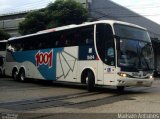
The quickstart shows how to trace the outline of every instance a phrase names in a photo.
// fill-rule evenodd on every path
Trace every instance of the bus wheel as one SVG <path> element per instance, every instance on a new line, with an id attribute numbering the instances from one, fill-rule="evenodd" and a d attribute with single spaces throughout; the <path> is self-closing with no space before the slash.
<path id="1" fill-rule="evenodd" d="M 95 86 L 95 79 L 94 75 L 92 71 L 88 71 L 86 79 L 87 85 L 88 92 L 89 91 L 93 91 L 93 90 Z"/>
<path id="2" fill-rule="evenodd" d="M 126 86 L 117 86 L 117 90 L 120 91 L 124 91 L 125 87 Z"/>
<path id="3" fill-rule="evenodd" d="M 12 78 L 17 81 L 18 79 L 18 73 L 17 69 L 14 69 L 12 73 Z"/>
<path id="4" fill-rule="evenodd" d="M 18 78 L 21 82 L 25 82 L 26 80 L 25 76 L 25 72 L 24 69 L 21 69 L 19 73 Z"/>

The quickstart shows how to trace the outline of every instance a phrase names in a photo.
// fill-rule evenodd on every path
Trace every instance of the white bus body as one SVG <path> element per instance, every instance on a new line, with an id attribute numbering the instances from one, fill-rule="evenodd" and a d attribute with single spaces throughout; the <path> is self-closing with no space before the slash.
<path id="1" fill-rule="evenodd" d="M 153 79 L 153 52 L 150 38 L 146 29 L 136 25 L 128 23 L 118 21 L 108 20 L 103 20 L 101 21 L 86 23 L 79 25 L 72 25 L 50 29 L 38 32 L 34 34 L 9 39 L 8 43 L 8 47 L 6 60 L 5 67 L 6 75 L 11 76 L 15 79 L 24 80 L 27 78 L 31 78 L 57 81 L 76 82 L 84 84 L 88 84 L 88 90 L 92 89 L 96 85 L 105 85 L 116 86 L 120 89 L 124 89 L 124 87 L 129 86 L 151 86 Z"/>

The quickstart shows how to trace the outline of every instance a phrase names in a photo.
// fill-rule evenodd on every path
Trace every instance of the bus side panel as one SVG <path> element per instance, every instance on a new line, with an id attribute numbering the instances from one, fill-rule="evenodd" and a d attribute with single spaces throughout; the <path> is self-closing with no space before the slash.
<path id="1" fill-rule="evenodd" d="M 102 85 L 104 84 L 104 77 L 103 73 L 104 69 L 104 64 L 100 59 L 98 62 L 98 66 L 97 79 L 97 84 Z"/>
<path id="2" fill-rule="evenodd" d="M 76 82 L 77 80 L 77 67 L 78 51 L 78 47 L 76 46 L 74 47 L 69 47 L 63 48 L 65 49 L 61 52 L 57 53 L 57 57 L 56 66 L 57 67 L 56 72 L 56 77 L 58 81 L 65 81 Z"/>
<path id="3" fill-rule="evenodd" d="M 25 77 L 27 78 L 31 78 L 44 79 L 44 78 L 41 74 L 37 69 L 33 63 L 27 61 L 22 63 L 14 62 L 9 62 L 5 63 L 5 74 L 8 76 L 12 76 L 13 67 L 14 69 L 15 67 L 18 71 L 22 68 L 24 68 L 25 72 Z"/>
<path id="4" fill-rule="evenodd" d="M 16 64 L 14 63 L 13 65 L 13 62 L 5 62 L 4 65 L 5 71 L 5 75 L 8 76 L 12 76 L 12 74 L 13 66 Z"/>
<path id="5" fill-rule="evenodd" d="M 5 70 L 5 74 L 8 76 L 12 76 L 12 71 L 15 66 L 18 70 L 18 65 L 17 67 L 18 63 L 17 64 L 13 57 L 11 52 L 9 51 L 7 51 L 6 54 L 6 62 L 4 64 Z"/>
<path id="6" fill-rule="evenodd" d="M 26 76 L 30 78 L 44 79 L 49 80 L 56 80 L 56 59 L 57 53 L 62 52 L 63 50 L 63 48 L 57 48 L 53 49 L 44 49 L 40 50 L 22 51 L 12 52 L 8 52 L 6 66 L 9 69 L 5 72 L 10 76 L 11 76 L 13 68 L 14 66 L 18 67 L 18 71 L 20 67 L 24 67 L 24 68 L 26 72 Z"/>
<path id="7" fill-rule="evenodd" d="M 78 77 L 80 78 L 78 78 L 81 82 L 81 77 L 82 73 L 85 69 L 89 69 L 92 70 L 93 74 L 94 72 L 95 77 L 95 81 L 96 85 L 98 83 L 97 80 L 98 63 L 99 59 L 97 57 L 94 46 L 90 45 L 88 46 L 80 46 L 79 49 L 79 61 L 78 66 L 79 64 L 78 68 L 79 66 L 79 74 L 78 72 L 79 76 Z"/>
<path id="8" fill-rule="evenodd" d="M 80 83 L 81 81 L 81 76 L 82 72 L 86 69 L 90 69 L 94 74 L 95 78 L 95 84 L 97 84 L 98 83 L 97 78 L 97 73 L 98 69 L 97 65 L 97 61 L 93 60 L 92 62 L 92 60 L 88 61 L 89 60 L 85 60 L 83 61 L 79 61 L 79 79 L 78 77 Z"/>

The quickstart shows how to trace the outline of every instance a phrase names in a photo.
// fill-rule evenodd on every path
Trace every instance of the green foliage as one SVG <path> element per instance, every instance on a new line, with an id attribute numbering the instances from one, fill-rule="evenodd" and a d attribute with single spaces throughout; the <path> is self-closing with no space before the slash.
<path id="1" fill-rule="evenodd" d="M 88 17 L 88 12 L 86 8 L 83 8 L 82 4 L 78 3 L 73 0 L 57 0 L 53 3 L 50 3 L 46 8 L 41 10 L 32 12 L 26 15 L 25 20 L 20 23 L 19 26 L 19 31 L 22 35 L 26 34 L 35 33 L 35 32 L 49 28 L 51 28 L 65 25 L 74 24 L 79 24 L 86 21 Z"/>
<path id="2" fill-rule="evenodd" d="M 0 30 L 0 40 L 7 40 L 10 36 L 8 33 L 1 29 Z"/>
<path id="3" fill-rule="evenodd" d="M 26 15 L 24 22 L 23 20 L 19 25 L 19 33 L 25 35 L 23 34 L 28 34 L 38 32 L 36 31 L 42 30 L 46 28 L 47 21 L 46 16 L 44 12 L 34 11 L 35 12 L 30 12 L 30 13 Z"/>
<path id="4" fill-rule="evenodd" d="M 55 20 L 57 25 L 62 25 L 60 26 L 64 25 L 73 24 L 78 24 L 83 22 L 87 20 L 88 16 L 88 13 L 86 9 L 84 8 L 83 8 L 82 4 L 78 3 L 73 0 L 58 0 L 53 4 L 49 4 L 47 8 L 47 12 L 52 15 L 49 16 Z"/>

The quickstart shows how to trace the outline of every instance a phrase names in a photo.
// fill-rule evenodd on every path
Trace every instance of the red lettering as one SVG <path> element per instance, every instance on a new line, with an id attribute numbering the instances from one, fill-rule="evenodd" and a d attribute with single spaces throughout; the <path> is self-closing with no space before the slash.
<path id="1" fill-rule="evenodd" d="M 47 64 L 49 59 L 48 54 L 44 54 L 44 57 L 43 55 L 44 61 L 43 59 L 45 65 L 46 64 Z"/>
<path id="2" fill-rule="evenodd" d="M 52 49 L 49 53 L 45 52 L 45 53 L 38 51 L 36 55 L 35 54 L 36 66 L 39 67 L 41 65 L 48 65 L 49 68 L 53 67 L 52 66 L 53 50 Z"/>
<path id="3" fill-rule="evenodd" d="M 52 53 L 53 49 L 48 55 L 48 64 L 50 69 L 52 67 L 52 63 L 53 51 Z"/>

